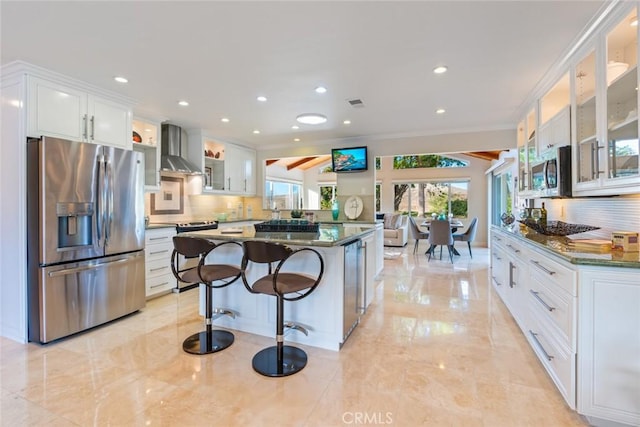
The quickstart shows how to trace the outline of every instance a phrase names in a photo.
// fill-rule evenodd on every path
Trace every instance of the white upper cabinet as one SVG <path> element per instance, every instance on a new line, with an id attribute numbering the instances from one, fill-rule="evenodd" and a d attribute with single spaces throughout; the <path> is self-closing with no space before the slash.
<path id="1" fill-rule="evenodd" d="M 160 163 L 161 151 L 160 132 L 161 126 L 160 121 L 152 120 L 138 117 L 134 117 L 132 124 L 133 131 L 132 136 L 132 146 L 134 151 L 140 152 L 144 155 L 145 167 L 145 191 L 160 191 Z"/>
<path id="2" fill-rule="evenodd" d="M 255 195 L 256 191 L 255 170 L 256 155 L 255 150 L 224 142 L 207 135 L 200 130 L 188 130 L 188 147 L 189 159 L 203 170 L 203 193 L 209 193 L 247 195 Z"/>
<path id="3" fill-rule="evenodd" d="M 529 165 L 537 162 L 536 125 L 536 109 L 534 108 L 527 114 L 526 118 L 519 123 L 517 131 L 518 159 L 519 172 L 518 179 L 518 190 L 520 197 L 526 197 L 530 194 L 529 190 L 532 190 L 530 180 Z"/>
<path id="4" fill-rule="evenodd" d="M 627 6 L 618 13 L 617 19 L 602 28 L 586 52 L 577 59 L 574 70 L 573 101 L 576 113 L 574 121 L 575 135 L 573 139 L 574 169 L 573 196 L 595 196 L 639 193 L 640 177 L 638 169 L 639 152 L 637 111 L 638 107 L 638 72 L 637 68 L 638 46 L 638 26 L 632 24 L 636 18 L 637 10 Z"/>
<path id="5" fill-rule="evenodd" d="M 131 131 L 132 109 L 130 105 L 114 101 L 65 84 L 29 75 L 27 88 L 28 92 L 28 99 L 27 108 L 28 112 L 27 135 L 33 137 L 52 136 L 77 141 L 83 141 L 129 149 L 131 148 Z"/>
<path id="6" fill-rule="evenodd" d="M 537 139 L 538 155 L 549 149 L 571 144 L 570 134 L 570 80 L 568 72 L 554 85 L 554 87 L 543 96 L 540 103 L 540 120 L 539 133 Z"/>

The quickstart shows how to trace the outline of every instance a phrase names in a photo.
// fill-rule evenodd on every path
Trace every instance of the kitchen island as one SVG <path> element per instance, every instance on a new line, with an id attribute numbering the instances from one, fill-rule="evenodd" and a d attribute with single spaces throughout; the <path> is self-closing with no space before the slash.
<path id="1" fill-rule="evenodd" d="M 309 297 L 293 302 L 285 302 L 285 322 L 290 321 L 303 325 L 309 330 L 309 336 L 293 331 L 286 336 L 286 340 L 336 351 L 340 349 L 359 320 L 372 296 L 374 288 L 374 275 L 366 274 L 368 265 L 376 264 L 376 254 L 383 243 L 376 232 L 382 224 L 361 224 L 321 224 L 317 232 L 257 232 L 253 226 L 191 232 L 183 235 L 207 238 L 215 242 L 257 240 L 281 243 L 296 249 L 307 247 L 317 250 L 324 259 L 324 275 L 319 285 Z M 215 326 L 229 328 L 274 338 L 276 327 L 276 298 L 266 295 L 249 293 L 239 280 L 229 286 L 214 290 L 214 306 L 231 310 L 236 313 L 235 319 L 224 315 L 214 321 Z M 319 269 L 317 258 L 300 253 L 285 264 L 287 271 L 315 274 Z M 220 248 L 221 253 L 215 255 L 215 262 L 240 263 L 241 252 L 227 245 Z M 252 282 L 266 273 L 266 266 L 261 271 L 255 266 L 249 272 L 248 280 Z M 204 314 L 204 285 L 200 287 L 200 312 Z"/>

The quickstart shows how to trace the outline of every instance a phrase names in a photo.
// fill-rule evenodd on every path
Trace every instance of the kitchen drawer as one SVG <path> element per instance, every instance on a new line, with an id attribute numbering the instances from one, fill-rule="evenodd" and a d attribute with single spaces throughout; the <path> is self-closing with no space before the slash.
<path id="1" fill-rule="evenodd" d="M 546 280 L 543 273 L 536 271 L 531 271 L 528 293 L 528 304 L 530 311 L 534 313 L 539 317 L 546 319 L 551 323 L 565 344 L 572 350 L 576 350 L 575 320 L 576 298 Z"/>
<path id="2" fill-rule="evenodd" d="M 542 283 L 548 283 L 561 289 L 573 296 L 577 296 L 577 275 L 575 271 L 551 259 L 549 255 L 544 255 L 534 251 L 529 251 L 529 263 L 531 275 L 535 272 L 540 273 L 545 279 Z"/>
<path id="3" fill-rule="evenodd" d="M 170 240 L 169 242 L 156 243 L 152 244 L 146 246 L 145 250 L 145 254 L 146 262 L 163 259 L 168 263 L 170 262 L 172 251 L 173 253 L 173 244 Z"/>
<path id="4" fill-rule="evenodd" d="M 169 275 L 173 276 L 171 269 L 170 262 L 165 259 L 160 259 L 156 260 L 150 261 L 147 260 L 145 264 L 146 276 L 147 279 L 163 275 Z"/>
<path id="5" fill-rule="evenodd" d="M 562 339 L 558 335 L 550 326 L 549 322 L 543 318 L 539 317 L 536 313 L 532 313 L 530 317 L 530 324 L 526 334 L 530 344 L 567 403 L 574 410 L 576 406 L 576 353 L 561 343 Z"/>
<path id="6" fill-rule="evenodd" d="M 148 298 L 157 294 L 162 293 L 166 293 L 172 290 L 176 285 L 176 280 L 172 274 L 164 274 L 159 276 L 151 277 L 146 278 L 146 297 Z"/>
<path id="7" fill-rule="evenodd" d="M 168 228 L 150 229 L 145 230 L 145 246 L 161 243 L 170 243 L 172 246 L 172 239 L 175 234 L 175 228 Z"/>

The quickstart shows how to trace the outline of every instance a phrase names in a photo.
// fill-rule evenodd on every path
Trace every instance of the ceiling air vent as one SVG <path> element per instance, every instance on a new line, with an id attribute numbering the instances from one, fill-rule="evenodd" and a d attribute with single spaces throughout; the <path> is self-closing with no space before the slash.
<path id="1" fill-rule="evenodd" d="M 352 99 L 348 100 L 348 102 L 352 107 L 356 108 L 360 108 L 364 107 L 364 104 L 362 100 L 360 99 Z"/>

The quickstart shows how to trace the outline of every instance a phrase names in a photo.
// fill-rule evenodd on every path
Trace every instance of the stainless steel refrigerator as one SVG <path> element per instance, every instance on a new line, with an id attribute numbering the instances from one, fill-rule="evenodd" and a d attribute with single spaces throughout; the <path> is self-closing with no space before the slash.
<path id="1" fill-rule="evenodd" d="M 144 161 L 140 153 L 111 147 L 47 137 L 27 140 L 28 290 L 29 340 L 45 343 L 104 323 L 138 310 L 145 306 L 144 225 Z"/>

